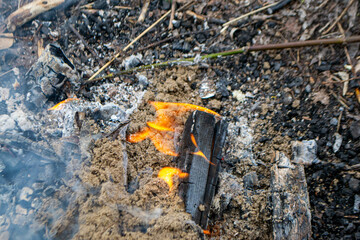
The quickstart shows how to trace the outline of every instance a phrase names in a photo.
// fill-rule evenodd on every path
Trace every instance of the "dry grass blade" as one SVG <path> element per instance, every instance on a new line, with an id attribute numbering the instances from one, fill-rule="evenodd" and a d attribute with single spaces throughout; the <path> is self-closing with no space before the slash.
<path id="1" fill-rule="evenodd" d="M 328 29 L 323 32 L 323 36 L 324 35 L 330 32 L 341 19 L 346 13 L 350 7 L 355 1 L 356 0 L 350 0 L 350 1 L 343 11 L 334 22 Z"/>
<path id="2" fill-rule="evenodd" d="M 242 19 L 257 13 L 267 9 L 274 6 L 278 4 L 280 2 L 275 2 L 277 3 L 270 4 L 261 8 L 255 10 L 240 16 L 223 24 L 223 28 L 224 27 L 228 26 Z"/>
<path id="3" fill-rule="evenodd" d="M 102 67 L 94 74 L 87 80 L 90 81 L 95 78 L 95 77 L 112 63 L 115 59 L 119 57 L 121 53 L 125 51 L 129 48 L 137 41 L 154 27 L 172 12 L 170 10 L 166 13 L 159 19 L 144 31 L 139 35 L 131 42 L 125 47 L 122 50 L 122 52 L 117 53 L 113 58 Z"/>

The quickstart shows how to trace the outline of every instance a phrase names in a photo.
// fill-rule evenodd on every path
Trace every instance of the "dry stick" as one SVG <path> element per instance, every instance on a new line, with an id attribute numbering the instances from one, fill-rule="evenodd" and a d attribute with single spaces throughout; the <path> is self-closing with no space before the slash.
<path id="1" fill-rule="evenodd" d="M 173 29 L 173 23 L 172 23 L 174 19 L 175 15 L 176 1 L 177 0 L 172 0 L 171 12 L 171 16 L 170 17 L 168 29 L 171 30 Z"/>
<path id="2" fill-rule="evenodd" d="M 168 61 L 146 65 L 141 66 L 126 70 L 120 71 L 115 74 L 112 73 L 108 75 L 104 76 L 100 78 L 88 80 L 86 84 L 94 82 L 100 80 L 113 77 L 115 75 L 120 75 L 130 73 L 134 71 L 141 70 L 152 69 L 158 67 L 167 66 L 172 64 L 189 63 L 193 63 L 197 60 L 201 60 L 215 58 L 225 56 L 233 55 L 246 52 L 255 51 L 273 50 L 280 49 L 293 48 L 315 46 L 319 45 L 340 44 L 345 44 L 349 43 L 360 42 L 360 36 L 351 36 L 353 37 L 344 38 L 324 39 L 303 41 L 283 43 L 278 44 L 258 45 L 253 46 L 249 47 L 245 47 L 227 51 L 209 54 L 198 57 L 187 58 Z"/>
<path id="3" fill-rule="evenodd" d="M 125 51 L 131 46 L 144 35 L 148 32 L 155 26 L 160 22 L 166 17 L 170 14 L 171 10 L 170 10 L 166 13 L 159 19 L 148 28 L 139 35 L 137 37 L 118 53 L 109 61 L 94 74 L 90 77 L 88 81 L 90 81 L 95 78 L 95 77 L 112 63 L 115 59 L 119 57 L 121 53 Z"/>
<path id="4" fill-rule="evenodd" d="M 233 23 L 238 21 L 249 16 L 257 13 L 267 9 L 274 6 L 278 4 L 280 2 L 276 2 L 276 3 L 271 4 L 255 10 L 245 14 L 241 16 L 227 22 L 223 24 L 223 27 L 226 27 L 232 24 Z"/>
<path id="5" fill-rule="evenodd" d="M 31 20 L 42 13 L 50 10 L 56 7 L 65 2 L 65 0 L 49 0 L 45 1 L 41 0 L 36 0 L 32 2 L 24 5 L 9 15 L 6 20 L 7 29 L 11 32 L 14 32 L 16 29 L 16 27 L 20 26 Z"/>
<path id="6" fill-rule="evenodd" d="M 99 61 L 101 62 L 101 61 L 98 55 L 87 43 L 81 35 L 72 25 L 72 24 L 69 23 L 68 25 L 70 29 L 81 41 L 84 45 L 90 52 L 93 56 L 95 58 Z"/>
<path id="7" fill-rule="evenodd" d="M 150 0 L 146 0 L 141 10 L 141 13 L 140 14 L 137 22 L 140 23 L 142 23 L 144 21 L 145 17 L 146 14 L 150 3 Z"/>
<path id="8" fill-rule="evenodd" d="M 216 31 L 216 29 L 206 29 L 208 30 L 204 30 L 192 32 L 187 32 L 180 34 L 176 36 L 170 37 L 159 41 L 148 45 L 145 47 L 135 50 L 132 52 L 130 53 L 132 54 L 143 51 L 148 49 L 159 45 L 163 43 L 168 42 L 174 39 L 182 37 L 189 35 L 194 35 L 203 33 L 211 31 Z"/>
<path id="9" fill-rule="evenodd" d="M 327 30 L 323 32 L 323 36 L 324 35 L 331 31 L 335 26 L 341 19 L 346 13 L 355 0 L 350 0 L 349 4 L 347 5 L 343 11 L 338 17 L 335 21 Z"/>
<path id="10" fill-rule="evenodd" d="M 351 36 L 353 37 L 343 38 L 325 39 L 302 41 L 292 42 L 276 44 L 260 45 L 256 45 L 248 47 L 245 47 L 227 51 L 216 53 L 200 56 L 200 60 L 232 55 L 246 52 L 255 51 L 274 50 L 278 49 L 293 48 L 313 46 L 321 45 L 338 44 L 345 44 L 349 43 L 360 42 L 360 36 Z M 169 65 L 179 63 L 194 62 L 196 57 L 191 57 L 193 58 L 188 58 L 169 61 L 142 66 L 127 70 L 121 71 L 120 70 L 119 74 L 123 74 L 135 71 L 136 70 L 140 70 Z"/>
<path id="11" fill-rule="evenodd" d="M 115 59 L 119 57 L 122 52 L 124 52 L 138 40 L 148 32 L 166 17 L 171 13 L 171 10 L 167 11 L 162 17 L 155 22 L 143 32 L 139 35 L 137 37 L 118 53 L 108 62 L 102 67 L 94 74 L 86 81 L 90 81 L 92 80 L 101 72 L 112 63 Z M 177 10 L 180 11 L 184 9 L 193 4 L 194 1 L 190 1 L 179 9 Z"/>

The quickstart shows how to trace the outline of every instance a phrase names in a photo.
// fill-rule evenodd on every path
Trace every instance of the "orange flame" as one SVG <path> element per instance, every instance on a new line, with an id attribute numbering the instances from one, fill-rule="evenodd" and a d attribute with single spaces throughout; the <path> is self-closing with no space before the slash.
<path id="1" fill-rule="evenodd" d="M 210 164 L 215 165 L 215 164 L 208 160 L 208 159 L 205 155 L 199 148 L 195 139 L 194 135 L 192 134 L 190 135 L 191 139 L 192 142 L 198 150 L 197 152 L 192 152 L 192 154 L 200 156 L 207 160 Z"/>
<path id="2" fill-rule="evenodd" d="M 185 173 L 180 170 L 181 169 L 169 167 L 165 167 L 161 169 L 158 174 L 158 178 L 160 178 L 162 179 L 168 184 L 170 191 L 173 189 L 173 177 L 176 176 L 177 176 L 182 179 L 185 178 L 186 178 L 190 175 L 187 173 Z"/>
<path id="3" fill-rule="evenodd" d="M 79 99 L 75 97 L 76 98 L 69 98 L 64 100 L 60 102 L 54 106 L 48 109 L 49 110 L 61 110 L 65 107 L 63 106 L 70 102 L 75 100 L 79 100 Z"/>
<path id="4" fill-rule="evenodd" d="M 206 235 L 211 235 L 211 232 L 208 230 L 203 230 L 203 233 Z"/>
<path id="5" fill-rule="evenodd" d="M 156 111 L 156 119 L 151 122 L 147 122 L 147 127 L 146 127 L 138 132 L 127 136 L 127 140 L 132 143 L 136 143 L 144 140 L 148 137 L 152 141 L 157 149 L 161 152 L 168 155 L 174 156 L 178 156 L 174 149 L 173 140 L 174 132 L 176 127 L 182 124 L 182 117 L 185 112 L 192 110 L 198 110 L 203 111 L 217 116 L 221 116 L 219 114 L 209 109 L 191 104 L 183 103 L 154 102 L 150 101 L 149 103 L 155 107 Z M 199 150 L 197 153 L 193 153 L 198 155 L 203 153 Z M 206 159 L 207 159 L 205 155 L 201 155 Z"/>

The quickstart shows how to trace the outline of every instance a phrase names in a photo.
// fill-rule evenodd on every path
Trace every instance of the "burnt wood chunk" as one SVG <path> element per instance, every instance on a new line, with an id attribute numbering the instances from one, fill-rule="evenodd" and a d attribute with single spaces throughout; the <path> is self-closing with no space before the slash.
<path id="1" fill-rule="evenodd" d="M 311 239 L 311 216 L 309 198 L 307 188 L 307 184 L 305 176 L 304 166 L 301 164 L 294 164 L 282 153 L 276 152 L 276 163 L 271 169 L 271 187 L 273 211 L 273 235 L 275 240 L 286 239 L 298 240 Z"/>
<path id="2" fill-rule="evenodd" d="M 184 172 L 189 173 L 189 177 L 186 182 L 182 182 L 179 187 L 179 191 L 180 195 L 184 200 L 187 212 L 191 214 L 195 222 L 205 229 L 207 228 L 208 215 L 218 179 L 218 173 L 220 170 L 221 152 L 223 147 L 226 135 L 227 123 L 223 120 L 217 121 L 214 115 L 200 111 L 195 111 L 186 122 L 179 150 L 179 156 L 175 159 L 178 163 L 179 168 Z M 205 155 L 207 159 L 195 153 L 200 151 Z M 197 148 L 190 136 L 193 136 L 198 147 Z"/>

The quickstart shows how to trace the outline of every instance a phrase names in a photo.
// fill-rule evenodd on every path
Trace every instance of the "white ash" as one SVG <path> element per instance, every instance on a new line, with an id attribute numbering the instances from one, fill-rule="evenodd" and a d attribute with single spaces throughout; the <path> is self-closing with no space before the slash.
<path id="1" fill-rule="evenodd" d="M 15 122 L 10 116 L 6 115 L 0 115 L 0 132 L 6 132 L 6 131 L 14 129 L 16 127 Z"/>
<path id="2" fill-rule="evenodd" d="M 226 141 L 227 143 L 231 143 L 230 146 L 226 150 L 226 159 L 237 159 L 244 162 L 248 162 L 251 165 L 258 166 L 254 158 L 252 149 L 253 145 L 253 140 L 254 130 L 250 127 L 248 123 L 248 119 L 244 117 L 240 117 L 238 121 L 234 122 L 230 122 L 228 128 L 228 133 Z"/>
<path id="3" fill-rule="evenodd" d="M 9 94 L 10 92 L 8 88 L 4 88 L 0 87 L 0 101 L 5 101 L 9 98 Z"/>
<path id="4" fill-rule="evenodd" d="M 21 190 L 19 197 L 20 200 L 23 200 L 28 202 L 28 200 L 29 202 L 33 193 L 33 190 L 31 188 L 27 187 L 23 187 Z"/>
<path id="5" fill-rule="evenodd" d="M 22 131 L 25 131 L 33 129 L 33 121 L 30 121 L 27 116 L 28 114 L 23 111 L 24 110 L 19 109 L 14 112 L 11 113 L 11 117 L 17 124 Z"/>

